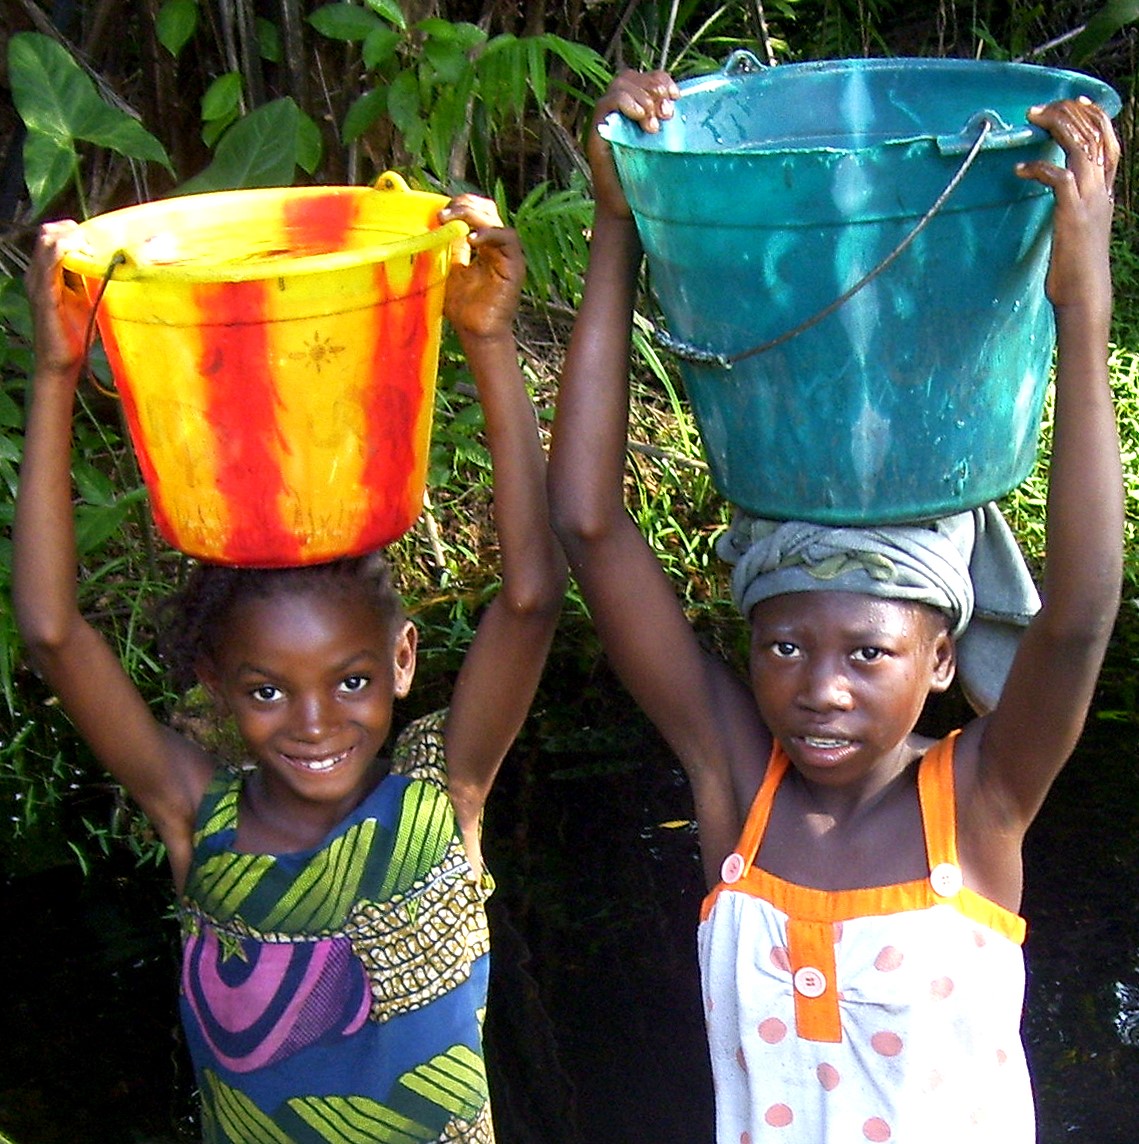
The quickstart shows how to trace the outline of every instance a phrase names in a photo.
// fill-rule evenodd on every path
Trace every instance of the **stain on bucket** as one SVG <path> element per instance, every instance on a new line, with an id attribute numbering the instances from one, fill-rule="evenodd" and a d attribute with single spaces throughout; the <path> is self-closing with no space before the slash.
<path id="1" fill-rule="evenodd" d="M 422 508 L 441 330 L 443 295 L 454 244 L 467 232 L 464 223 L 437 224 L 446 197 L 409 191 L 399 176 L 388 173 L 375 187 L 280 188 L 222 192 L 154 202 L 98 216 L 79 228 L 83 245 L 64 259 L 95 298 L 111 260 L 119 254 L 96 315 L 159 531 L 169 543 L 197 558 L 243 566 L 294 566 L 362 553 L 391 542 L 412 526 Z"/>
<path id="2" fill-rule="evenodd" d="M 1054 341 L 1053 318 L 1043 290 L 1050 247 L 1051 193 L 1014 175 L 1015 164 L 1042 157 L 1062 162 L 1060 149 L 1025 117 L 1032 105 L 1086 94 L 1114 114 L 1120 107 L 1115 91 L 1087 75 L 1028 65 L 929 59 L 836 60 L 765 68 L 749 53 L 736 53 L 719 73 L 683 82 L 675 116 L 651 136 L 615 113 L 603 124 L 645 248 L 652 286 L 663 311 L 716 484 L 727 499 L 761 516 L 851 524 L 927 519 L 983 503 L 1019 485 L 1032 469 Z M 785 338 L 869 276 L 871 280 L 809 328 Z M 953 190 L 917 235 L 912 232 L 952 184 Z M 904 250 L 877 275 L 873 272 L 905 242 Z"/>

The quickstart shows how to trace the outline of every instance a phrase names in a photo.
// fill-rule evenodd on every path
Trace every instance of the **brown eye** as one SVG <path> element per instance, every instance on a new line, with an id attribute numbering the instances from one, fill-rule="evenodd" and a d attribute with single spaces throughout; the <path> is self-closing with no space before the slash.
<path id="1" fill-rule="evenodd" d="M 854 653 L 854 659 L 867 663 L 873 663 L 883 658 L 888 654 L 884 649 L 871 646 L 860 648 Z"/>

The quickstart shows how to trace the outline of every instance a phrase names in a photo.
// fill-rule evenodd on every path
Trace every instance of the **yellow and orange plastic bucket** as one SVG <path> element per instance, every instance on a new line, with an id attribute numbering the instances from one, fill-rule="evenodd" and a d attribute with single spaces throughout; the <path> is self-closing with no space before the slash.
<path id="1" fill-rule="evenodd" d="M 409 190 L 400 176 L 388 172 L 373 187 L 355 186 L 239 190 L 175 198 L 109 212 L 81 224 L 78 247 L 66 255 L 64 267 L 80 275 L 91 300 L 99 299 L 97 320 L 160 533 L 172 546 L 201 559 L 241 566 L 297 566 L 370 551 L 399 537 L 415 522 L 422 508 L 441 331 L 443 296 L 454 248 L 466 235 L 465 223 L 437 221 L 446 197 Z"/>

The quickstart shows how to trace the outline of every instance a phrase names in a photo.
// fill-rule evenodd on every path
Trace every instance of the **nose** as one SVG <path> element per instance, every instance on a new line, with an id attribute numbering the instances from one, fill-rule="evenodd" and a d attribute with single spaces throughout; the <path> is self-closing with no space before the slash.
<path id="1" fill-rule="evenodd" d="M 809 663 L 803 673 L 800 700 L 804 707 L 812 711 L 850 710 L 854 704 L 848 677 L 839 665 L 826 658 L 820 658 Z"/>
<path id="2" fill-rule="evenodd" d="M 293 707 L 292 733 L 299 741 L 318 742 L 327 737 L 336 725 L 335 705 L 331 699 L 318 693 L 303 693 L 295 697 Z"/>

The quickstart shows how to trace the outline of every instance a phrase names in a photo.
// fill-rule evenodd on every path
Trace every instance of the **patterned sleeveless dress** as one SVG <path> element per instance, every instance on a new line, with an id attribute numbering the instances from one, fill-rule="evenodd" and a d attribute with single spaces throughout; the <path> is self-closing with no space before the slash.
<path id="1" fill-rule="evenodd" d="M 1034 1109 L 1019 1027 L 1025 986 L 1022 919 L 963 885 L 957 854 L 953 758 L 955 734 L 933 746 L 918 766 L 918 790 L 929 868 L 927 877 L 903 884 L 832 892 L 793 884 L 754 866 L 777 789 L 790 761 L 777 745 L 735 851 L 724 861 L 721 881 L 705 899 L 698 937 L 707 1029 L 715 1088 L 717 1144 L 884 1144 L 1035 1144 Z"/>
<path id="2" fill-rule="evenodd" d="M 443 738 L 445 711 L 412 722 L 395 744 L 390 774 L 314 851 L 274 855 L 234 851 L 242 776 L 221 768 L 200 806 L 192 864 L 180 910 L 184 944 L 180 1007 L 201 1096 L 203 1137 L 207 1144 L 326 1144 L 330 1142 L 413 1144 L 447 1141 L 494 1144 L 481 1037 L 487 987 L 489 938 L 484 902 L 493 884 L 474 878 L 447 793 Z"/>

